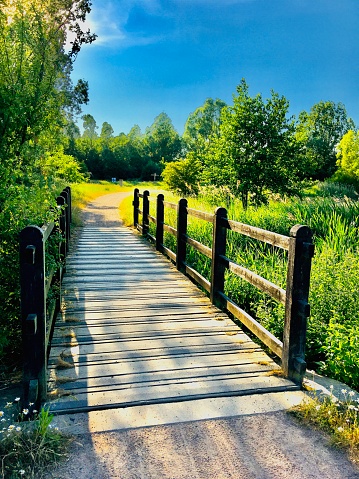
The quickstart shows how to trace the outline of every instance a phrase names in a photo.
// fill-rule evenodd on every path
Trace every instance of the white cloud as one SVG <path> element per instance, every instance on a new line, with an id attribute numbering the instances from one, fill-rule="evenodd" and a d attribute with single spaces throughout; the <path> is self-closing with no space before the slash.
<path id="1" fill-rule="evenodd" d="M 123 48 L 138 45 L 145 45 L 155 43 L 161 39 L 161 36 L 156 36 L 133 34 L 127 32 L 125 28 L 132 10 L 136 6 L 141 6 L 144 10 L 150 14 L 159 14 L 161 10 L 161 6 L 158 0 L 124 0 L 120 1 L 112 0 L 94 0 L 91 13 L 86 21 L 85 26 L 98 36 L 95 43 L 96 46 L 102 46 L 118 48 Z"/>
<path id="2" fill-rule="evenodd" d="M 168 0 L 93 0 L 92 10 L 84 25 L 85 29 L 89 28 L 94 33 L 98 36 L 94 45 L 98 47 L 115 48 L 126 48 L 132 46 L 147 45 L 159 42 L 165 38 L 163 34 L 130 33 L 125 29 L 131 13 L 135 7 L 139 7 L 150 15 L 166 17 L 176 17 L 176 9 L 186 5 L 221 6 L 223 7 L 237 4 L 250 3 L 258 0 L 221 0 L 221 4 L 216 0 L 173 0 L 169 3 Z M 184 25 L 177 22 L 175 29 L 171 32 L 171 36 L 175 37 L 183 34 Z M 191 25 L 192 30 L 195 25 Z"/>

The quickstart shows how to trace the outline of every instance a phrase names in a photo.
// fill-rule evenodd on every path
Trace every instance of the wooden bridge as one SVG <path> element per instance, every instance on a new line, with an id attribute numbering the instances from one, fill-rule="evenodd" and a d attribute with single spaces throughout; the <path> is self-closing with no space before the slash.
<path id="1" fill-rule="evenodd" d="M 62 308 L 53 327 L 44 325 L 45 335 L 50 341 L 40 356 L 48 358 L 44 365 L 28 366 L 38 360 L 32 356 L 25 364 L 25 402 L 39 399 L 55 413 L 66 413 L 229 396 L 256 394 L 299 389 L 304 372 L 303 323 L 305 316 L 309 283 L 310 256 L 303 244 L 310 245 L 306 228 L 300 247 L 295 237 L 285 237 L 254 228 L 249 233 L 260 235 L 282 247 L 294 248 L 289 262 L 291 294 L 261 278 L 244 273 L 250 281 L 287 304 L 288 315 L 284 344 L 262 328 L 220 291 L 213 291 L 212 284 L 220 289 L 221 282 L 220 273 L 213 274 L 211 283 L 197 276 L 202 286 L 209 289 L 211 299 L 203 293 L 178 269 L 190 271 L 186 265 L 183 244 L 190 244 L 213 256 L 212 263 L 218 265 L 220 260 L 228 266 L 230 260 L 223 255 L 223 225 L 216 224 L 215 215 L 202 214 L 203 218 L 214 223 L 214 240 L 211 253 L 187 236 L 181 208 L 185 208 L 187 214 L 201 215 L 188 208 L 186 204 L 178 207 L 178 219 L 177 230 L 167 225 L 167 230 L 179 236 L 176 253 L 170 251 L 163 245 L 163 231 L 166 227 L 163 216 L 164 201 L 162 195 L 157 200 L 157 217 L 151 216 L 148 205 L 148 194 L 141 195 L 136 189 L 134 199 L 134 220 L 139 229 L 148 237 L 150 220 L 157 225 L 155 238 L 157 249 L 176 260 L 176 266 L 148 244 L 144 238 L 123 227 L 87 225 L 83 228 L 74 249 L 66 260 L 66 273 L 62 282 Z M 239 314 L 260 336 L 286 363 L 283 367 L 285 378 L 276 363 L 214 304 L 213 296 L 226 301 L 226 309 Z M 27 311 L 23 306 L 24 342 L 34 341 L 39 329 L 40 317 L 48 317 L 47 311 Z M 139 203 L 141 198 L 145 201 L 141 210 Z M 142 223 L 138 222 L 138 214 L 142 215 Z M 299 260 L 300 249 L 305 253 Z"/>

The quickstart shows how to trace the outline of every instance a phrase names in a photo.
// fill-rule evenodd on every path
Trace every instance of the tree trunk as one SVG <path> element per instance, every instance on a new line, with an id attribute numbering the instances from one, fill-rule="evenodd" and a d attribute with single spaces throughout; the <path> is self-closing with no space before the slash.
<path id="1" fill-rule="evenodd" d="M 244 210 L 246 210 L 248 206 L 248 190 L 246 190 L 241 192 L 241 199 L 242 205 Z"/>

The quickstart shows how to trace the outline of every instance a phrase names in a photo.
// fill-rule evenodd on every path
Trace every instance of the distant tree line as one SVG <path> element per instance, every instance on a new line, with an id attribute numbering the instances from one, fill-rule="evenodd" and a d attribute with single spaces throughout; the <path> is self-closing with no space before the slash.
<path id="1" fill-rule="evenodd" d="M 269 192 L 291 194 L 298 192 L 304 180 L 323 180 L 334 176 L 339 181 L 356 182 L 359 178 L 358 138 L 354 123 L 348 116 L 343 104 L 329 101 L 316 103 L 309 112 L 302 111 L 298 118 L 288 117 L 289 101 L 272 90 L 270 99 L 264 100 L 261 95 L 250 96 L 248 86 L 244 79 L 238 86 L 231 107 L 221 100 L 209 98 L 188 117 L 182 137 L 176 131 L 170 118 L 166 113 L 159 114 L 143 134 L 137 124 L 127 134 L 121 133 L 116 136 L 111 125 L 104 121 L 100 131 L 92 115 L 83 115 L 83 134 L 73 121 L 67 127 L 68 145 L 64 152 L 77 159 L 86 173 L 94 179 L 104 179 L 113 178 L 151 180 L 162 174 L 169 187 L 183 194 L 196 194 L 200 184 L 225 186 L 234 194 L 241 197 L 244 206 L 265 202 Z"/>

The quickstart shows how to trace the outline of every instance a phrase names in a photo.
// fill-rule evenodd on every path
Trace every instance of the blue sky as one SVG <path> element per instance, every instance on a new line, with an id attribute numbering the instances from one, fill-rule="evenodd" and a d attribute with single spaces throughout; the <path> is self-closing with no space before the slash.
<path id="1" fill-rule="evenodd" d="M 298 115 L 301 110 L 309 110 L 314 103 L 328 100 L 344 103 L 348 113 L 359 126 L 359 0 L 93 0 L 92 11 L 88 18 L 88 26 L 99 36 L 95 43 L 84 47 L 75 63 L 73 79 L 84 78 L 90 83 L 90 103 L 82 111 L 93 115 L 100 129 L 104 121 L 110 122 L 117 134 L 122 131 L 127 133 L 135 123 L 144 131 L 162 111 L 167 113 L 178 131 L 182 134 L 186 118 L 209 97 L 222 99 L 230 104 L 241 78 L 245 78 L 253 95 L 260 93 L 267 99 L 272 89 L 290 100 L 290 114 Z"/>

